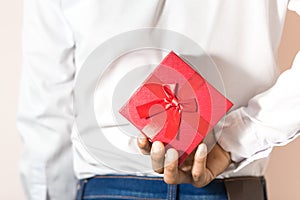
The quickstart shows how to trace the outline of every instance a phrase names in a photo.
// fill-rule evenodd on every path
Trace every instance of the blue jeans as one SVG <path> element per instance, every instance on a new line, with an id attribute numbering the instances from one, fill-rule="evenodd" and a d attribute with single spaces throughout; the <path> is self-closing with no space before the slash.
<path id="1" fill-rule="evenodd" d="M 169 185 L 164 182 L 162 178 L 154 177 L 147 177 L 119 175 L 107 175 L 103 176 L 97 176 L 93 178 L 81 180 L 79 181 L 77 189 L 77 200 L 87 200 L 120 199 L 136 199 L 159 200 L 178 200 L 176 199 L 185 200 L 228 200 L 227 196 L 225 186 L 223 181 L 218 179 L 215 180 L 205 187 L 201 188 L 196 188 L 189 184 Z"/>

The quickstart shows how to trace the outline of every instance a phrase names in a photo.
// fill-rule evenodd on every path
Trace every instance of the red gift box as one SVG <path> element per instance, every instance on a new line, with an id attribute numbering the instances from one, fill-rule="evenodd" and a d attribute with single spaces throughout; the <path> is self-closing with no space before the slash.
<path id="1" fill-rule="evenodd" d="M 167 149 L 173 147 L 179 152 L 179 166 L 183 162 L 208 133 L 232 106 L 233 104 L 220 93 L 212 86 L 200 75 L 182 59 L 172 51 L 164 59 L 142 85 L 131 97 L 125 105 L 120 109 L 120 113 L 126 118 L 153 142 L 160 141 L 164 143 Z"/>

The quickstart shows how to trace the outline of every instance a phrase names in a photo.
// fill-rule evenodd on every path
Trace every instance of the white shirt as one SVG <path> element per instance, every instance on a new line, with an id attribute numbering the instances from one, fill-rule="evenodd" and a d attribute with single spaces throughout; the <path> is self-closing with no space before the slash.
<path id="1" fill-rule="evenodd" d="M 235 105 L 234 110 L 227 115 L 219 143 L 226 150 L 231 152 L 232 158 L 237 164 L 232 166 L 219 177 L 247 175 L 261 176 L 266 166 L 266 159 L 274 146 L 286 144 L 298 135 L 300 128 L 300 78 L 300 52 L 296 58 L 292 68 L 280 75 L 276 61 L 277 51 L 280 40 L 287 7 L 300 13 L 300 0 L 249 0 L 242 1 L 192 0 L 187 1 L 139 0 L 46 0 L 42 1 L 28 0 L 24 2 L 23 73 L 21 87 L 20 106 L 17 124 L 25 145 L 24 153 L 21 162 L 21 176 L 29 199 L 74 199 L 76 178 L 90 177 L 96 174 L 123 173 L 98 162 L 87 152 L 82 143 L 74 125 L 73 98 L 73 90 L 77 74 L 90 53 L 105 41 L 117 34 L 144 27 L 155 27 L 167 29 L 186 35 L 204 48 L 218 66 L 224 82 L 227 96 Z M 139 172 L 139 163 L 132 170 L 131 174 L 144 174 Z M 72 131 L 73 153 L 71 149 L 71 133 Z M 158 55 L 155 59 L 160 60 L 164 55 Z M 149 167 L 150 161 L 142 164 Z M 158 175 L 152 172 L 143 175 Z"/>

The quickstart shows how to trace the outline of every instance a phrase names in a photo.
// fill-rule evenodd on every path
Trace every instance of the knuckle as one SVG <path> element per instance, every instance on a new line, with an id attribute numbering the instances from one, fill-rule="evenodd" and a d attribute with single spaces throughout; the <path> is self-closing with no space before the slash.
<path id="1" fill-rule="evenodd" d="M 140 140 L 142 139 L 137 138 L 139 139 L 136 139 L 136 141 L 139 147 L 145 146 L 144 145 L 144 143 Z"/>
<path id="2" fill-rule="evenodd" d="M 160 161 L 164 160 L 164 156 L 159 154 L 151 154 L 151 158 L 152 162 L 162 162 Z"/>
<path id="3" fill-rule="evenodd" d="M 204 158 L 195 157 L 194 160 L 194 162 L 196 162 L 200 164 L 202 164 L 204 159 Z"/>
<path id="4" fill-rule="evenodd" d="M 155 172 L 161 174 L 165 171 L 164 170 L 163 168 L 158 168 L 160 169 L 154 169 Z"/>
<path id="5" fill-rule="evenodd" d="M 166 166 L 168 171 L 175 172 L 177 170 L 177 166 L 173 164 L 168 164 L 170 165 Z"/>
<path id="6" fill-rule="evenodd" d="M 145 146 L 142 146 L 138 145 L 139 147 L 139 149 L 142 154 L 149 155 L 150 153 L 149 147 Z"/>
<path id="7" fill-rule="evenodd" d="M 201 177 L 201 175 L 199 174 L 192 174 L 193 180 L 195 181 L 199 181 Z"/>
<path id="8" fill-rule="evenodd" d="M 140 145 L 146 144 L 145 143 L 145 141 L 143 137 L 138 137 L 137 139 L 136 137 L 137 144 Z"/>

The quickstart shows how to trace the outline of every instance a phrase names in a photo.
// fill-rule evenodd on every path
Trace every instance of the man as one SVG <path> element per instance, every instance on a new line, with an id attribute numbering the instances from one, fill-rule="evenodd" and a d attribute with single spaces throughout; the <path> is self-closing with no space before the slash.
<path id="1" fill-rule="evenodd" d="M 256 180 L 256 187 L 263 191 L 263 179 L 254 177 L 263 176 L 267 158 L 273 146 L 286 144 L 298 135 L 300 127 L 300 94 L 298 89 L 300 69 L 300 54 L 295 60 L 292 69 L 279 76 L 276 60 L 276 54 L 283 26 L 287 6 L 300 12 L 299 0 L 221 1 L 208 1 L 204 0 L 182 1 L 176 0 L 172 1 L 162 0 L 145 1 L 135 0 L 130 1 L 118 0 L 110 1 L 84 0 L 49 0 L 43 1 L 29 0 L 24 3 L 24 50 L 23 73 L 18 124 L 25 146 L 21 164 L 22 179 L 29 199 L 71 199 L 75 198 L 76 178 L 82 180 L 77 187 L 77 198 L 126 198 L 150 198 L 170 199 L 175 198 L 200 198 L 208 195 L 214 198 L 227 199 L 226 191 L 233 195 L 230 184 L 225 188 L 224 177 L 241 177 L 243 182 L 249 176 Z M 155 27 L 171 30 L 187 36 L 202 46 L 215 62 L 221 74 L 228 98 L 232 100 L 235 106 L 226 118 L 224 127 L 215 126 L 222 130 L 221 138 L 207 156 L 207 147 L 201 143 L 193 156 L 189 159 L 185 169 L 177 168 L 177 152 L 171 149 L 166 152 L 162 144 L 158 142 L 153 144 L 150 151 L 150 144 L 142 137 L 138 143 L 144 154 L 151 153 L 152 165 L 155 171 L 164 174 L 164 181 L 169 184 L 192 183 L 195 187 L 188 185 L 166 185 L 156 172 L 140 172 L 141 167 L 151 167 L 151 163 L 141 163 L 137 160 L 129 172 L 118 170 L 130 163 L 117 163 L 111 166 L 99 162 L 86 150 L 74 125 L 74 114 L 72 102 L 74 86 L 79 70 L 92 51 L 114 35 L 145 27 Z M 110 194 L 109 189 L 118 184 L 115 191 Z M 146 189 L 138 194 L 133 193 L 141 188 Z M 127 149 L 134 148 L 135 144 L 129 143 Z M 106 154 L 119 158 L 112 151 Z M 73 154 L 71 150 L 71 131 L 72 132 Z M 160 54 L 155 58 L 159 60 L 164 56 Z M 128 184 L 130 189 L 123 190 Z M 155 196 L 162 189 L 159 197 Z M 219 179 L 212 181 L 217 175 Z"/>

